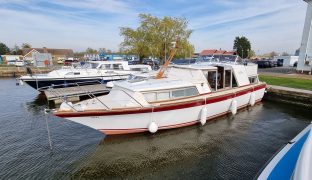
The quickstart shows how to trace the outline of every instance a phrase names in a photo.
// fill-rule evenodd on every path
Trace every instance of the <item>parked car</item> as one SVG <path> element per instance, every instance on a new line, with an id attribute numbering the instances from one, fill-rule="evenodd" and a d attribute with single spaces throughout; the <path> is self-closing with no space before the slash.
<path id="1" fill-rule="evenodd" d="M 128 63 L 129 65 L 133 65 L 140 64 L 140 60 L 136 59 L 134 60 L 129 60 Z"/>
<path id="2" fill-rule="evenodd" d="M 259 65 L 257 66 L 260 68 L 267 68 L 271 66 L 270 62 L 267 60 L 260 60 L 255 63 Z"/>
<path id="3" fill-rule="evenodd" d="M 143 59 L 143 64 L 150 65 L 152 68 L 153 69 L 155 70 L 160 68 L 159 67 L 160 64 L 158 60 L 147 59 Z"/>
<path id="4" fill-rule="evenodd" d="M 278 65 L 277 61 L 275 60 L 269 60 L 270 64 L 270 67 L 277 67 Z"/>
<path id="5" fill-rule="evenodd" d="M 173 59 L 171 62 L 171 64 L 185 65 L 194 64 L 196 61 L 197 60 L 193 58 L 191 59 Z"/>
<path id="6" fill-rule="evenodd" d="M 277 59 L 277 65 L 278 67 L 283 66 L 283 61 L 285 60 L 281 59 Z"/>
<path id="7" fill-rule="evenodd" d="M 64 64 L 65 59 L 64 61 L 64 59 L 59 59 L 57 62 L 57 64 Z"/>
<path id="8" fill-rule="evenodd" d="M 70 60 L 68 59 L 64 61 L 64 65 L 66 66 L 70 66 L 74 63 L 80 62 L 77 60 Z"/>

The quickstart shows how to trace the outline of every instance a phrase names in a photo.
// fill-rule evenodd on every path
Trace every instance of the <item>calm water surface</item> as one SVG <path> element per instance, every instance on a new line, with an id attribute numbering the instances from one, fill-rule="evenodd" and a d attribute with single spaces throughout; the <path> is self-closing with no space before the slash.
<path id="1" fill-rule="evenodd" d="M 46 106 L 45 100 L 41 98 L 36 91 L 27 86 L 15 86 L 15 79 L 0 79 L 0 179 L 74 179 L 85 178 L 89 179 L 100 178 L 144 178 L 157 179 L 162 178 L 177 179 L 252 179 L 276 151 L 296 135 L 310 123 L 312 116 L 308 109 L 285 104 L 279 104 L 267 101 L 254 107 L 240 111 L 235 117 L 225 116 L 204 126 L 195 126 L 174 130 L 164 131 L 151 136 L 149 133 L 116 137 L 108 137 L 92 129 L 63 119 L 45 115 L 43 111 Z M 50 150 L 46 126 L 47 117 L 51 135 L 53 150 Z"/>

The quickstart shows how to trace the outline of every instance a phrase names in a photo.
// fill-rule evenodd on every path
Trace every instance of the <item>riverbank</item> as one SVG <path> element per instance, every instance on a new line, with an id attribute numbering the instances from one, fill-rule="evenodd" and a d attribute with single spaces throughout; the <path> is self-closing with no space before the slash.
<path id="1" fill-rule="evenodd" d="M 8 66 L 0 66 L 0 77 L 18 77 L 24 75 L 28 74 L 27 73 L 26 67 L 22 67 Z M 51 71 L 52 71 L 53 67 L 52 68 L 40 67 L 41 68 L 34 67 L 30 67 L 31 71 L 35 74 L 42 74 L 47 73 Z"/>
<path id="2" fill-rule="evenodd" d="M 287 87 L 292 88 L 308 90 L 312 91 L 312 77 L 311 75 L 291 74 L 270 73 L 265 73 L 267 74 L 261 74 L 259 75 L 260 81 L 266 82 L 266 83 L 270 85 Z"/>

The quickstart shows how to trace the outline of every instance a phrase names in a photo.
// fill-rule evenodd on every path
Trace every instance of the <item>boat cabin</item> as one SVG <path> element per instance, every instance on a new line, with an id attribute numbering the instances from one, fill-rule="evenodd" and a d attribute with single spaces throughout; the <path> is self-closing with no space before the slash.
<path id="1" fill-rule="evenodd" d="M 114 82 L 114 86 L 108 95 L 99 98 L 101 102 L 105 102 L 105 108 L 109 109 L 137 107 L 147 107 L 154 106 L 160 103 L 164 103 L 174 101 L 178 102 L 186 99 L 187 98 L 196 98 L 200 95 L 208 94 L 245 86 L 250 84 L 258 82 L 257 73 L 253 67 L 246 69 L 247 66 L 237 65 L 218 64 L 216 65 L 186 65 L 169 67 L 166 72 L 164 77 L 160 79 L 150 78 L 136 78 L 124 81 Z M 92 109 L 103 108 L 103 105 L 101 106 L 95 104 L 89 103 L 88 108 Z M 85 107 L 83 104 L 80 105 Z"/>

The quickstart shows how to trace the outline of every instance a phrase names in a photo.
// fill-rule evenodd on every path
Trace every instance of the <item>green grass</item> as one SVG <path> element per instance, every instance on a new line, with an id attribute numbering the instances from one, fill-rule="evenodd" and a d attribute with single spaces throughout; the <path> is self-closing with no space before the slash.
<path id="1" fill-rule="evenodd" d="M 288 87 L 295 88 L 299 89 L 312 90 L 312 80 L 306 79 L 295 78 L 281 77 L 277 77 L 266 75 L 259 75 L 260 81 L 265 82 L 270 85 L 274 85 Z"/>

